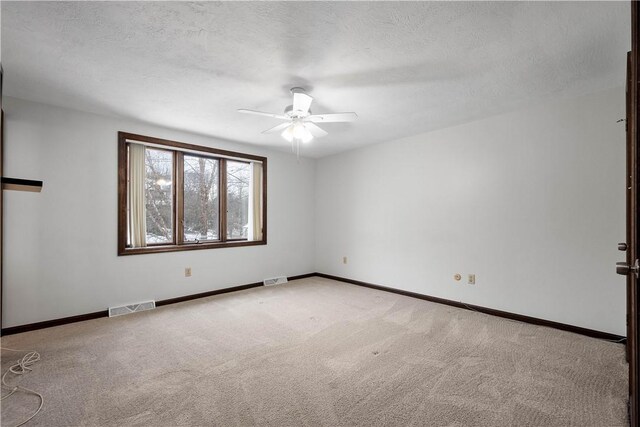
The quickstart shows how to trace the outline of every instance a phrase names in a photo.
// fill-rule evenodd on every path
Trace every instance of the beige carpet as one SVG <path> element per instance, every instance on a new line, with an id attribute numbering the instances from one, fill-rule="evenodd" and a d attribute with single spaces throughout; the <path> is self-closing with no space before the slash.
<path id="1" fill-rule="evenodd" d="M 21 384 L 39 391 L 46 397 L 43 411 L 27 425 L 53 426 L 100 425 L 110 426 L 243 425 L 297 426 L 396 425 L 450 426 L 614 426 L 626 424 L 627 369 L 622 345 L 547 328 L 529 325 L 389 293 L 313 277 L 276 287 L 252 289 L 164 307 L 149 312 L 73 324 L 3 338 L 2 346 L 40 351 L 42 358 L 33 371 L 20 379 Z M 12 395 L 2 406 L 2 426 L 9 426 L 35 408 L 38 398 Z M 3 351 L 2 368 L 6 368 L 15 356 Z"/>

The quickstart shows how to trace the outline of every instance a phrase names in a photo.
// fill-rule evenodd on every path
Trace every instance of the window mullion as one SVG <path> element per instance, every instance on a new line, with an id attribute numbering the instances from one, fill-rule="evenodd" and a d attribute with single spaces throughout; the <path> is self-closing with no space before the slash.
<path id="1" fill-rule="evenodd" d="M 220 202 L 219 207 L 219 217 L 220 223 L 219 227 L 220 233 L 220 241 L 224 243 L 227 239 L 227 168 L 227 164 L 226 159 L 220 157 L 219 178 L 219 198 Z"/>
<path id="2" fill-rule="evenodd" d="M 174 201 L 175 199 L 174 209 L 176 221 L 175 224 L 176 244 L 180 245 L 184 244 L 184 159 L 182 151 L 176 151 L 174 157 L 175 161 L 174 168 Z"/>

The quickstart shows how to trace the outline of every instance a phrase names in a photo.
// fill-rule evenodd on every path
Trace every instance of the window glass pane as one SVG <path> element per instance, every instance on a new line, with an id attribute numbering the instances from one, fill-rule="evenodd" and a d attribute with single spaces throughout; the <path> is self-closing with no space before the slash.
<path id="1" fill-rule="evenodd" d="M 219 160 L 193 156 L 184 154 L 184 241 L 219 240 Z"/>
<path id="2" fill-rule="evenodd" d="M 147 244 L 162 243 L 173 243 L 173 153 L 169 151 L 146 148 L 145 153 L 146 177 L 145 183 L 146 223 L 146 238 Z"/>
<path id="3" fill-rule="evenodd" d="M 247 238 L 249 225 L 249 200 L 250 194 L 251 164 L 247 163 L 231 161 L 227 161 L 227 239 L 234 239 Z"/>

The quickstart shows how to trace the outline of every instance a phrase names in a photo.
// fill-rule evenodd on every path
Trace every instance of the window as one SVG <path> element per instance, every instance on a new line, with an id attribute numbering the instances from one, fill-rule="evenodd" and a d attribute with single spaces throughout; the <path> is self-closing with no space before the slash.
<path id="1" fill-rule="evenodd" d="M 251 183 L 251 163 L 232 161 L 228 161 L 226 174 L 227 178 L 227 239 L 246 239 L 248 234 L 249 203 L 249 199 Z"/>
<path id="2" fill-rule="evenodd" d="M 173 152 L 164 150 L 145 148 L 145 200 L 146 222 L 146 245 L 174 243 L 173 222 L 174 211 L 173 194 Z"/>
<path id="3" fill-rule="evenodd" d="M 193 242 L 202 241 L 214 241 L 219 240 L 219 206 L 219 171 L 220 162 L 216 159 L 190 155 L 184 155 L 184 230 L 184 240 Z"/>
<path id="4" fill-rule="evenodd" d="M 120 132 L 119 137 L 118 254 L 123 255 L 266 244 L 266 158 Z"/>

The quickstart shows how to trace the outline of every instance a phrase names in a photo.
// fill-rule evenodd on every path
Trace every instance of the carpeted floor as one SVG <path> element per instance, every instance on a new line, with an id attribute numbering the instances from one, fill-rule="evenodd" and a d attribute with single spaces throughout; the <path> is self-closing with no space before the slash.
<path id="1" fill-rule="evenodd" d="M 309 278 L 274 287 L 258 288 L 163 307 L 152 311 L 110 319 L 106 318 L 5 337 L 1 346 L 39 351 L 43 359 L 19 382 L 44 394 L 45 408 L 28 425 L 51 426 L 100 425 L 108 426 L 247 425 L 293 426 L 400 425 L 445 426 L 626 426 L 627 370 L 622 345 L 547 328 L 524 324 L 465 310 L 319 278 Z M 13 425 L 37 406 L 38 398 L 14 395 L 2 403 L 2 425 Z M 3 371 L 17 356 L 2 352 Z"/>

